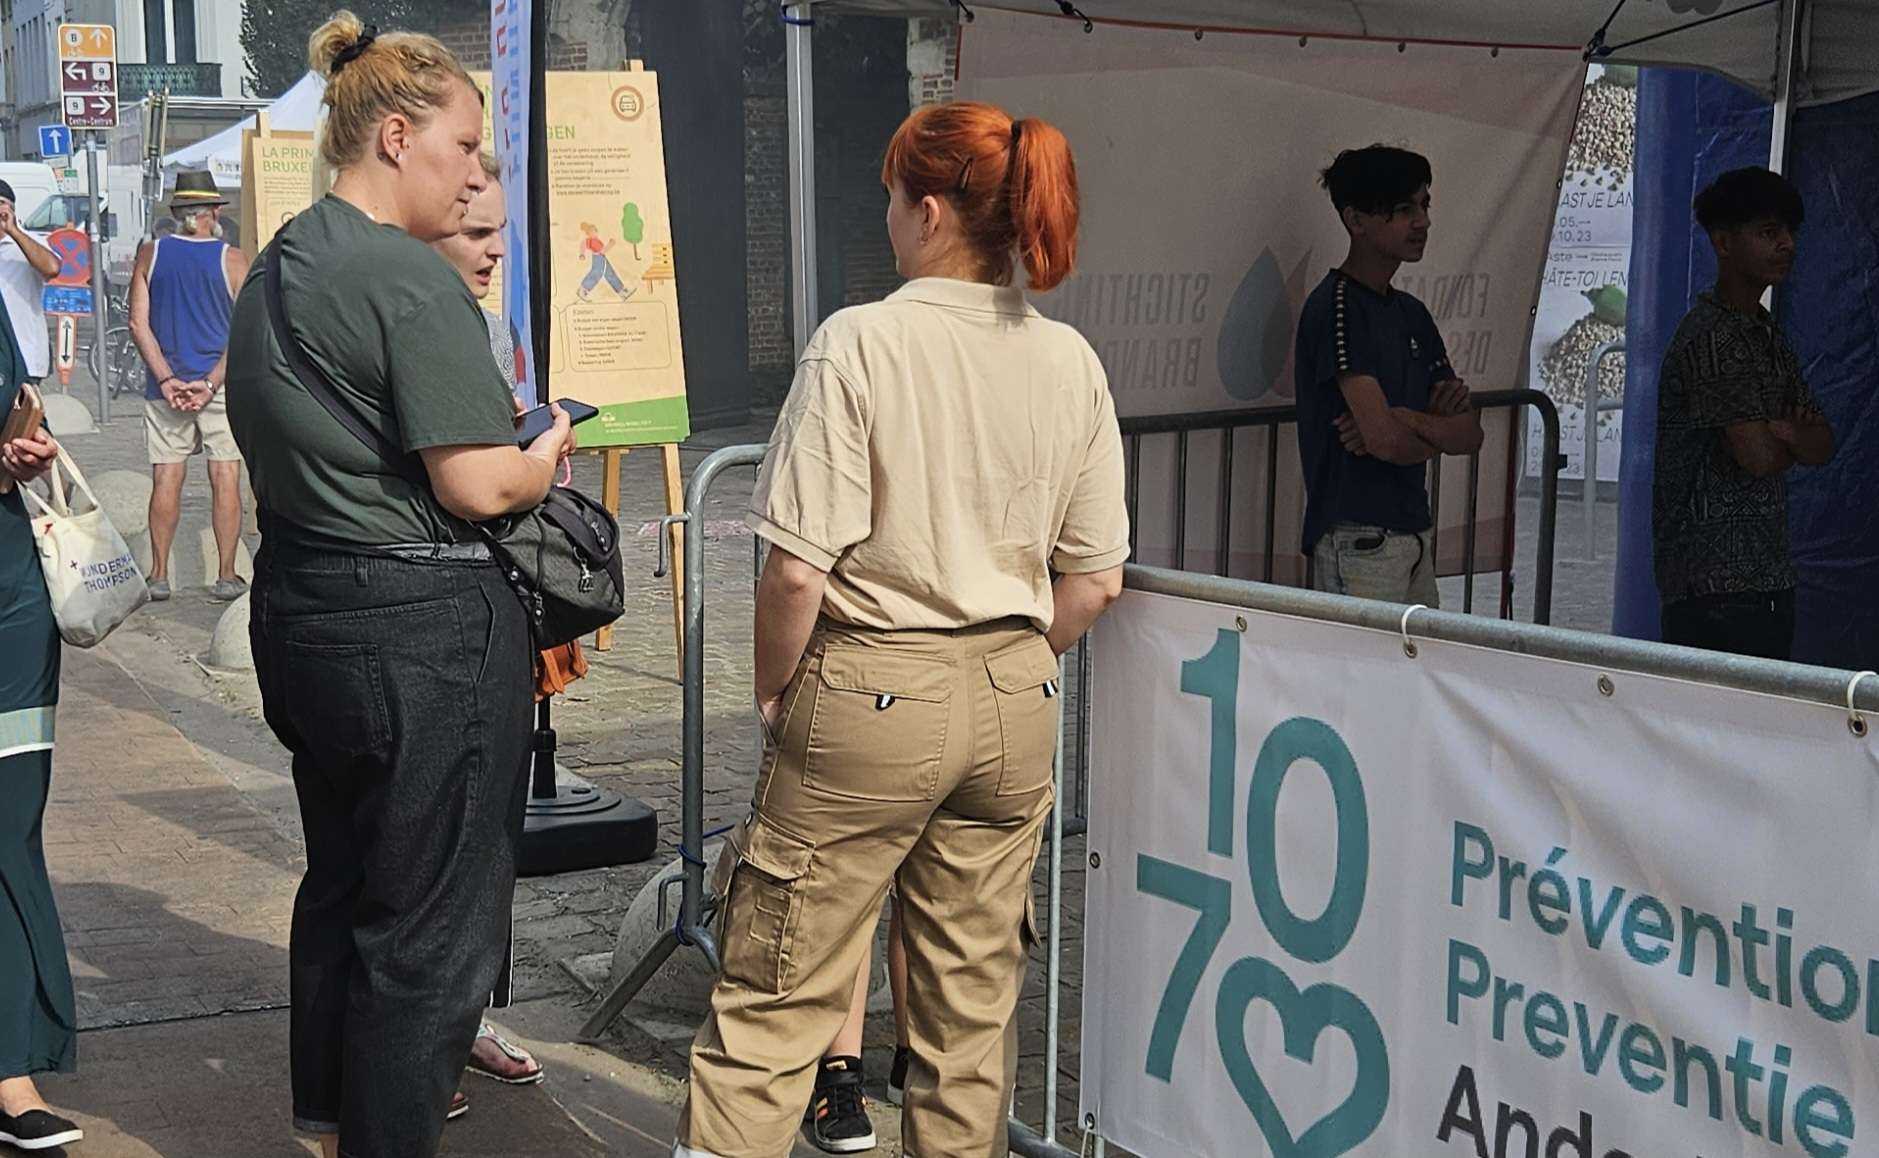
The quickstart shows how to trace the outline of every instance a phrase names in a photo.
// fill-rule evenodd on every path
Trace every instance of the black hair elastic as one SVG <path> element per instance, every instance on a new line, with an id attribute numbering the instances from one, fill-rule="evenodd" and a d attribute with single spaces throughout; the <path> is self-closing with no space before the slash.
<path id="1" fill-rule="evenodd" d="M 335 55 L 329 76 L 337 77 L 343 68 L 363 55 L 377 39 L 378 27 L 373 25 L 368 27 L 358 40 L 341 50 Z"/>

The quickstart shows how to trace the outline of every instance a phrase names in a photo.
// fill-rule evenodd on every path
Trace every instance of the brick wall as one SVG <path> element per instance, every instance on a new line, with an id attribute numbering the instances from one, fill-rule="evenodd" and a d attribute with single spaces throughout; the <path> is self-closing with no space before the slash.
<path id="1" fill-rule="evenodd" d="M 886 20 L 861 20 L 842 31 L 835 30 L 842 17 L 823 17 L 817 26 L 847 53 L 890 47 L 892 60 L 869 70 L 837 70 L 819 51 L 816 75 L 818 224 L 823 261 L 821 290 L 827 309 L 881 300 L 901 284 L 884 228 L 885 201 L 879 179 L 882 152 L 905 113 L 904 32 Z M 789 201 L 787 154 L 787 107 L 781 57 L 766 53 L 746 69 L 746 186 L 748 334 L 754 403 L 778 403 L 786 391 L 795 364 L 790 302 Z M 831 301 L 832 286 L 841 290 Z"/>
<path id="2" fill-rule="evenodd" d="M 909 98 L 912 108 L 954 100 L 959 58 L 959 27 L 953 19 L 927 18 L 908 22 L 908 43 Z"/>
<path id="3" fill-rule="evenodd" d="M 466 69 L 472 71 L 487 71 L 491 66 L 490 35 L 489 24 L 485 19 L 447 27 L 438 33 L 438 39 L 455 54 Z M 569 41 L 552 33 L 549 42 L 549 66 L 551 70 L 582 71 L 589 66 L 589 47 L 586 43 Z"/>
<path id="4" fill-rule="evenodd" d="M 745 104 L 746 143 L 745 162 L 745 205 L 748 254 L 747 274 L 749 363 L 755 391 L 765 400 L 782 396 L 792 372 L 794 355 L 789 306 L 789 228 L 787 168 L 787 103 L 782 83 L 768 78 L 747 80 Z"/>

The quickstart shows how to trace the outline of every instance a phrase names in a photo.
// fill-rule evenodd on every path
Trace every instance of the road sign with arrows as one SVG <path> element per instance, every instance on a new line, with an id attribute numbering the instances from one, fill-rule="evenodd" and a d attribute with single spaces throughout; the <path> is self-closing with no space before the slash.
<path id="1" fill-rule="evenodd" d="M 75 129 L 110 129 L 118 126 L 117 62 L 115 52 L 115 30 L 111 25 L 88 24 L 61 24 L 59 31 L 61 102 L 63 123 Z"/>

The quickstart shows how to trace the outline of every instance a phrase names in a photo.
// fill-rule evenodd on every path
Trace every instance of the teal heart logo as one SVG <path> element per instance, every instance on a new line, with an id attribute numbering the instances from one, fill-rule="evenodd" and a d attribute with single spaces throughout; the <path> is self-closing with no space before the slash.
<path id="1" fill-rule="evenodd" d="M 1221 983 L 1216 1006 L 1216 1030 L 1223 1061 L 1235 1086 L 1263 1134 L 1273 1158 L 1332 1158 L 1349 1153 L 1377 1130 L 1387 1105 L 1390 1085 L 1388 1051 L 1381 1029 L 1364 1003 L 1346 989 L 1324 982 L 1300 992 L 1280 968 L 1261 958 L 1243 958 L 1228 969 Z M 1262 999 L 1270 1003 L 1281 1017 L 1286 1055 L 1309 1064 L 1313 1060 L 1318 1039 L 1330 1027 L 1344 1030 L 1355 1047 L 1358 1074 L 1350 1095 L 1335 1109 L 1295 1138 L 1247 1050 L 1245 1017 L 1253 1001 Z"/>

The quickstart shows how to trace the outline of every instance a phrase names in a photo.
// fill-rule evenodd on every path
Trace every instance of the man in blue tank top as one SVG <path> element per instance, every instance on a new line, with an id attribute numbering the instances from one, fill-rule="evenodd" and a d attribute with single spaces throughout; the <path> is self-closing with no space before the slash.
<path id="1" fill-rule="evenodd" d="M 218 576 L 209 593 L 212 600 L 224 603 L 238 598 L 247 588 L 234 572 L 242 518 L 240 491 L 241 457 L 230 429 L 223 389 L 232 302 L 248 272 L 247 257 L 221 239 L 220 211 L 227 204 L 207 172 L 179 173 L 170 207 L 177 231 L 144 244 L 136 258 L 130 297 L 132 335 L 148 370 L 145 412 L 147 450 L 154 477 L 149 519 L 153 561 L 148 581 L 153 600 L 170 599 L 169 566 L 189 457 L 207 451 L 212 492 L 212 521 L 218 552 Z"/>

